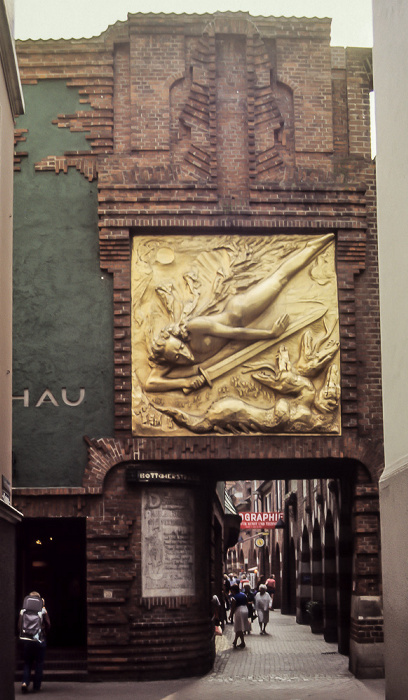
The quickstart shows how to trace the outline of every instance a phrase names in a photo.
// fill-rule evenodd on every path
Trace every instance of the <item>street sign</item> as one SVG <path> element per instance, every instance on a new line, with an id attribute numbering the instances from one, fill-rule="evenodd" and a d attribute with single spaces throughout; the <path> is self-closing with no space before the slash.
<path id="1" fill-rule="evenodd" d="M 192 473 L 190 474 L 186 473 L 167 471 L 160 469 L 154 468 L 154 464 L 147 462 L 140 462 L 136 463 L 130 463 L 126 468 L 126 479 L 127 483 L 147 483 L 173 485 L 201 485 L 200 475 Z"/>
<path id="2" fill-rule="evenodd" d="M 274 528 L 280 519 L 283 519 L 283 512 L 277 511 L 273 511 L 269 512 L 240 512 L 241 522 L 240 529 L 246 530 L 253 529 L 258 529 L 260 530 L 265 528 L 270 529 Z"/>

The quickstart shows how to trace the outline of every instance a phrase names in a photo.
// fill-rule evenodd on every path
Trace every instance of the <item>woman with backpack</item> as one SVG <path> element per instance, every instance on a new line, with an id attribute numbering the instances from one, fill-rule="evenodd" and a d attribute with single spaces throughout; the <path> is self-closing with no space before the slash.
<path id="1" fill-rule="evenodd" d="M 23 648 L 23 657 L 24 665 L 23 670 L 22 693 L 27 694 L 30 683 L 32 669 L 34 669 L 33 692 L 38 692 L 41 686 L 46 647 L 46 633 L 50 627 L 50 620 L 43 600 L 38 592 L 34 591 L 24 598 L 23 606 L 20 612 L 19 621 L 19 637 L 22 642 Z"/>

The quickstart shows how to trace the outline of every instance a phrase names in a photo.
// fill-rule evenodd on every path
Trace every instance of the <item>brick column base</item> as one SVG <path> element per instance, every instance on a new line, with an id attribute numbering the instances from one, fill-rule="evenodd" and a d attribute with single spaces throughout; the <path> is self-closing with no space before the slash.
<path id="1" fill-rule="evenodd" d="M 352 596 L 351 617 L 350 662 L 350 671 L 358 678 L 383 678 L 385 674 L 384 669 L 384 652 L 382 602 L 380 596 Z"/>

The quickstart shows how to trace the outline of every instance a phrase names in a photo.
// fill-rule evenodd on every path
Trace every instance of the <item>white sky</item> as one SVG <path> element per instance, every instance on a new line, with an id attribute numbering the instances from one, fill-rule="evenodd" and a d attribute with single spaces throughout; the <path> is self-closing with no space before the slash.
<path id="1" fill-rule="evenodd" d="M 20 39 L 76 38 L 96 36 L 118 20 L 125 21 L 128 13 L 148 12 L 161 13 L 210 13 L 218 11 L 240 11 L 249 12 L 253 16 L 263 16 L 332 17 L 332 46 L 372 46 L 372 15 L 371 0 L 194 0 L 149 0 L 145 3 L 135 0 L 15 0 L 15 38 Z"/>

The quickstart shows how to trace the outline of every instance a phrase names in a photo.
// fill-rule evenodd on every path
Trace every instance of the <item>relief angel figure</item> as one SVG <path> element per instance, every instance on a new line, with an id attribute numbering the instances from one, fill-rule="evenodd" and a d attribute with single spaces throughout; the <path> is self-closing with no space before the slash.
<path id="1" fill-rule="evenodd" d="M 301 249 L 285 258 L 273 273 L 248 287 L 243 291 L 229 296 L 221 310 L 200 313 L 196 308 L 180 323 L 167 326 L 153 339 L 151 346 L 151 358 L 152 368 L 145 385 L 145 390 L 149 392 L 163 392 L 175 390 L 199 390 L 206 382 L 205 375 L 199 373 L 200 364 L 213 357 L 230 341 L 239 341 L 246 345 L 265 339 L 279 339 L 288 326 L 290 320 L 288 314 L 283 314 L 276 319 L 271 328 L 260 328 L 253 325 L 265 311 L 271 307 L 290 280 L 333 241 L 333 234 L 328 234 L 308 240 Z M 172 308 L 171 290 L 161 288 L 160 294 L 168 309 Z M 186 367 L 191 369 L 180 376 L 169 376 L 173 369 Z"/>

